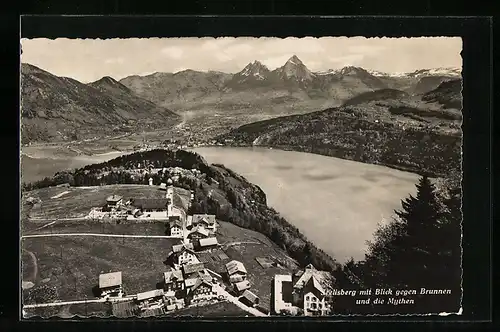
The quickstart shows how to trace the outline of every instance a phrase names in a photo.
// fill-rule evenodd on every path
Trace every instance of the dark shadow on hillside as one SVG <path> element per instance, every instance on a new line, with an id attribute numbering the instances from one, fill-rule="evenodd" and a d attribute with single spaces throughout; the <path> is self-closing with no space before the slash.
<path id="1" fill-rule="evenodd" d="M 164 280 L 157 282 L 156 285 L 156 289 L 164 289 L 165 284 L 164 281 Z"/>

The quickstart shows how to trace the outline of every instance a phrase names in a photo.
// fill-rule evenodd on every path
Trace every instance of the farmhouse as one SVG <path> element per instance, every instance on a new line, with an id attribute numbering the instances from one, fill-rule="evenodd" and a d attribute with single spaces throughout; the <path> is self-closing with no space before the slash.
<path id="1" fill-rule="evenodd" d="M 184 278 L 181 270 L 173 270 L 164 273 L 164 290 L 167 292 L 175 292 L 184 290 Z"/>
<path id="2" fill-rule="evenodd" d="M 138 303 L 140 309 L 143 310 L 152 309 L 157 308 L 163 306 L 163 301 L 164 291 L 161 289 L 156 289 L 154 290 L 153 290 L 137 294 L 136 302 Z"/>
<path id="3" fill-rule="evenodd" d="M 194 214 L 192 217 L 192 225 L 195 226 L 199 225 L 202 226 L 212 232 L 215 233 L 217 228 L 217 224 L 215 219 L 215 215 L 201 214 Z"/>
<path id="4" fill-rule="evenodd" d="M 197 250 L 203 250 L 212 249 L 218 246 L 219 244 L 216 237 L 209 237 L 207 238 L 199 239 L 196 243 Z"/>
<path id="5" fill-rule="evenodd" d="M 152 199 L 154 198 L 135 198 L 131 200 L 131 205 L 136 208 L 140 210 L 146 218 L 157 219 L 167 219 L 167 204 L 168 202 L 166 198 Z"/>
<path id="6" fill-rule="evenodd" d="M 119 206 L 123 203 L 123 199 L 122 196 L 116 195 L 112 195 L 106 198 L 106 206 L 109 208 L 115 208 Z"/>
<path id="7" fill-rule="evenodd" d="M 259 297 L 247 289 L 242 294 L 239 300 L 248 306 L 252 307 L 259 304 Z"/>
<path id="8" fill-rule="evenodd" d="M 250 282 L 247 280 L 245 280 L 234 284 L 234 292 L 238 295 L 242 294 L 244 291 L 250 288 Z"/>
<path id="9" fill-rule="evenodd" d="M 206 229 L 198 226 L 194 228 L 193 229 L 187 236 L 188 239 L 193 240 L 198 240 L 200 239 L 209 237 L 209 231 Z"/>
<path id="10" fill-rule="evenodd" d="M 193 243 L 189 243 L 187 244 L 180 244 L 172 246 L 172 251 L 169 256 L 169 258 L 173 263 L 178 265 L 193 264 L 200 263 L 193 249 Z"/>
<path id="11" fill-rule="evenodd" d="M 110 296 L 119 297 L 123 297 L 122 280 L 122 272 L 115 272 L 111 273 L 99 274 L 99 288 L 101 291 L 101 296 L 106 297 Z"/>
<path id="12" fill-rule="evenodd" d="M 240 282 L 246 279 L 247 272 L 245 266 L 241 262 L 234 260 L 232 260 L 226 264 L 226 268 L 228 277 L 231 283 Z"/>
<path id="13" fill-rule="evenodd" d="M 188 289 L 187 296 L 189 302 L 198 302 L 211 299 L 216 296 L 216 292 L 214 291 L 213 284 L 206 278 L 198 278 L 193 286 Z"/>
<path id="14" fill-rule="evenodd" d="M 183 231 L 183 226 L 182 221 L 181 221 L 179 216 L 170 216 L 169 219 L 169 223 L 170 235 L 173 236 L 177 236 L 182 237 L 184 232 Z"/>
<path id="15" fill-rule="evenodd" d="M 292 295 L 293 299 L 293 304 L 298 307 L 303 308 L 305 316 L 328 315 L 331 309 L 330 300 L 331 290 L 333 279 L 331 275 L 326 271 L 318 271 L 310 263 L 303 271 L 299 271 L 292 276 L 293 291 Z"/>
<path id="16" fill-rule="evenodd" d="M 203 274 L 205 269 L 204 264 L 202 263 L 195 263 L 193 264 L 186 264 L 182 266 L 183 274 L 185 279 L 188 279 L 194 277 L 198 277 L 200 272 Z"/>

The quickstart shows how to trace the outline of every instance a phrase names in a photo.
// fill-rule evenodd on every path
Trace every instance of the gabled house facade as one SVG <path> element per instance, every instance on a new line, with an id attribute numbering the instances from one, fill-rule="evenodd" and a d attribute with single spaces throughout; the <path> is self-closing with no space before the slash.
<path id="1" fill-rule="evenodd" d="M 165 292 L 174 293 L 185 290 L 184 289 L 184 278 L 181 270 L 173 270 L 164 273 L 164 288 Z"/>
<path id="2" fill-rule="evenodd" d="M 188 301 L 192 303 L 204 301 L 212 299 L 216 296 L 216 292 L 214 290 L 213 284 L 206 278 L 198 278 L 193 286 L 188 289 L 187 293 L 187 297 Z"/>
<path id="3" fill-rule="evenodd" d="M 183 231 L 183 224 L 179 216 L 170 216 L 169 219 L 169 223 L 170 235 L 173 236 L 183 237 L 184 232 Z"/>
<path id="4" fill-rule="evenodd" d="M 195 226 L 201 226 L 210 231 L 212 234 L 216 232 L 217 228 L 217 224 L 216 220 L 215 215 L 201 214 L 194 214 L 192 217 L 192 225 Z"/>
<path id="5" fill-rule="evenodd" d="M 234 260 L 232 260 L 226 264 L 226 269 L 228 278 L 231 283 L 240 282 L 246 279 L 247 273 L 247 271 L 245 267 L 242 262 Z"/>
<path id="6" fill-rule="evenodd" d="M 331 289 L 333 280 L 330 274 L 325 271 L 318 271 L 310 264 L 302 271 L 300 271 L 292 276 L 293 292 L 293 305 L 303 309 L 305 316 L 321 316 L 328 315 L 331 311 Z"/>
<path id="7" fill-rule="evenodd" d="M 188 264 L 193 264 L 200 263 L 194 251 L 194 247 L 192 243 L 187 244 L 180 244 L 172 246 L 172 251 L 169 256 L 169 261 L 175 266 L 180 266 Z"/>
<path id="8" fill-rule="evenodd" d="M 194 241 L 205 238 L 208 238 L 210 233 L 209 232 L 208 230 L 202 227 L 196 226 L 198 227 L 194 227 L 187 236 L 188 239 L 192 241 Z"/>

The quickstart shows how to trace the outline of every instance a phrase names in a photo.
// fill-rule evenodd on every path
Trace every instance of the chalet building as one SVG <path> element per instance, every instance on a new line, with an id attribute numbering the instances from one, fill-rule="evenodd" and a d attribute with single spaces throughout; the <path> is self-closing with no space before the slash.
<path id="1" fill-rule="evenodd" d="M 216 237 L 210 237 L 206 238 L 200 239 L 195 242 L 196 246 L 195 246 L 198 251 L 211 249 L 215 248 L 219 245 L 218 241 Z"/>
<path id="2" fill-rule="evenodd" d="M 123 200 L 122 196 L 116 195 L 112 195 L 106 198 L 106 207 L 111 209 L 112 208 L 116 208 L 123 204 Z"/>
<path id="3" fill-rule="evenodd" d="M 226 269 L 229 281 L 232 283 L 236 283 L 241 282 L 245 280 L 247 275 L 247 271 L 243 263 L 235 260 L 232 260 L 226 264 Z"/>
<path id="4" fill-rule="evenodd" d="M 240 295 L 246 290 L 250 288 L 250 283 L 248 280 L 244 280 L 240 282 L 234 284 L 233 289 L 233 290 L 236 295 Z"/>
<path id="5" fill-rule="evenodd" d="M 210 300 L 216 297 L 216 293 L 214 289 L 213 285 L 208 278 L 198 278 L 193 286 L 187 290 L 187 298 L 189 302 L 193 303 Z"/>
<path id="6" fill-rule="evenodd" d="M 181 270 L 173 270 L 164 273 L 164 291 L 168 293 L 175 293 L 179 291 L 183 291 L 184 289 L 184 278 Z"/>
<path id="7" fill-rule="evenodd" d="M 203 263 L 196 263 L 192 264 L 186 264 L 182 266 L 183 275 L 185 280 L 191 278 L 195 277 L 193 278 L 199 277 L 200 273 L 205 275 L 205 268 Z"/>
<path id="8" fill-rule="evenodd" d="M 163 307 L 164 303 L 163 302 L 164 293 L 163 289 L 157 289 L 153 290 L 137 294 L 136 302 L 141 310 L 145 310 L 158 308 Z"/>
<path id="9" fill-rule="evenodd" d="M 101 293 L 101 297 L 123 297 L 122 280 L 122 272 L 115 272 L 111 273 L 99 274 L 99 286 Z"/>
<path id="10" fill-rule="evenodd" d="M 132 206 L 140 210 L 143 215 L 148 218 L 155 219 L 167 219 L 167 204 L 168 202 L 166 198 L 160 198 L 156 199 L 152 198 L 135 198 L 130 201 Z"/>
<path id="11" fill-rule="evenodd" d="M 293 305 L 303 309 L 305 316 L 321 316 L 328 315 L 331 310 L 331 289 L 333 280 L 331 275 L 326 271 L 318 271 L 310 264 L 303 270 L 299 271 L 292 276 L 293 291 L 292 293 Z"/>
<path id="12" fill-rule="evenodd" d="M 188 243 L 186 244 L 180 244 L 172 246 L 172 250 L 169 256 L 169 261 L 175 265 L 179 265 L 180 266 L 188 264 L 195 264 L 200 263 L 194 251 L 194 247 L 192 243 Z"/>
<path id="13" fill-rule="evenodd" d="M 179 216 L 173 216 L 169 217 L 169 223 L 170 235 L 173 236 L 183 237 L 184 232 L 183 229 L 183 224 Z"/>
<path id="14" fill-rule="evenodd" d="M 188 239 L 192 241 L 199 240 L 199 239 L 208 238 L 210 234 L 208 230 L 202 227 L 196 226 L 198 227 L 193 228 L 187 236 Z"/>
<path id="15" fill-rule="evenodd" d="M 259 297 L 247 289 L 247 290 L 244 291 L 239 299 L 240 301 L 248 306 L 252 307 L 258 305 L 260 300 Z"/>
<path id="16" fill-rule="evenodd" d="M 192 225 L 195 226 L 202 226 L 206 229 L 213 233 L 215 233 L 217 229 L 217 223 L 215 217 L 215 215 L 201 214 L 194 214 L 192 217 Z"/>

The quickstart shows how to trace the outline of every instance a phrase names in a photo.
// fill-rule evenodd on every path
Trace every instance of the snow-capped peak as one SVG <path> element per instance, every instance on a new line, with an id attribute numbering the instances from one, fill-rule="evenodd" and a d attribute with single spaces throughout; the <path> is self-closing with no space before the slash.
<path id="1" fill-rule="evenodd" d="M 248 64 L 239 74 L 243 76 L 251 76 L 261 80 L 265 78 L 264 75 L 268 73 L 269 69 L 259 61 L 255 60 L 254 62 Z"/>

